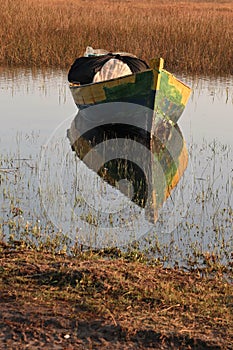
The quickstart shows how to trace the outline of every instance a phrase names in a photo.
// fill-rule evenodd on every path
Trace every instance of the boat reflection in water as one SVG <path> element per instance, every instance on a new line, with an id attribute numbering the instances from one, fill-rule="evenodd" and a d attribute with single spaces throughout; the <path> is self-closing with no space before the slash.
<path id="1" fill-rule="evenodd" d="M 96 123 L 92 121 L 87 125 L 86 112 L 79 111 L 73 121 L 67 134 L 73 150 L 83 162 L 109 184 L 119 190 L 133 202 L 145 209 L 146 219 L 154 223 L 157 221 L 159 210 L 181 178 L 188 164 L 188 152 L 181 132 L 178 125 L 173 126 L 169 121 L 158 118 L 153 128 L 153 134 L 146 129 L 136 125 L 132 125 L 121 123 L 107 122 Z M 146 120 L 143 114 L 140 120 Z"/>

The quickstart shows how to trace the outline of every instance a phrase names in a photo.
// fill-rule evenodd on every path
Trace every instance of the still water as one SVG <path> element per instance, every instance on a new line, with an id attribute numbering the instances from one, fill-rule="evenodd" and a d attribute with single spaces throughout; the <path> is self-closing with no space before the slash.
<path id="1" fill-rule="evenodd" d="M 1 98 L 0 161 L 0 211 L 1 239 L 17 239 L 26 238 L 32 242 L 46 240 L 48 236 L 52 239 L 58 232 L 65 235 L 71 244 L 77 243 L 98 248 L 113 246 L 125 246 L 130 243 L 137 241 L 142 249 L 169 264 L 187 264 L 187 260 L 198 263 L 204 253 L 209 252 L 219 256 L 222 262 L 228 263 L 232 259 L 233 243 L 233 189 L 233 161 L 232 157 L 233 141 L 233 78 L 225 79 L 213 79 L 182 77 L 182 80 L 192 87 L 193 91 L 188 104 L 178 124 L 189 158 L 187 167 L 178 184 L 156 214 L 156 221 L 148 220 L 145 209 L 132 202 L 124 192 L 106 182 L 75 155 L 66 134 L 77 114 L 77 109 L 72 99 L 67 82 L 67 72 L 59 71 L 4 70 L 2 67 L 0 77 Z"/>

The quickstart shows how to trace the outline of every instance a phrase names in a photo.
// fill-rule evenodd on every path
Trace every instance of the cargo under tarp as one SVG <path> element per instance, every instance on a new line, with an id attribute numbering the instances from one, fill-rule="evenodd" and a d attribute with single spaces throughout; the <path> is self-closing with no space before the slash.
<path id="1" fill-rule="evenodd" d="M 128 75 L 149 69 L 149 67 L 146 62 L 130 54 L 124 53 L 107 53 L 104 50 L 104 54 L 89 54 L 82 57 L 76 59 L 69 70 L 68 77 L 69 82 L 74 83 L 78 83 L 82 85 L 87 84 L 108 80 Z"/>

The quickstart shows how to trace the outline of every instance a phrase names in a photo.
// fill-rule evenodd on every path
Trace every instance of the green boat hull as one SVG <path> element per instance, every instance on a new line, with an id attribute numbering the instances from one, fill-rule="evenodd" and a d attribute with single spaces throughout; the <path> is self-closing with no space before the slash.
<path id="1" fill-rule="evenodd" d="M 191 89 L 170 73 L 163 69 L 163 59 L 151 60 L 151 69 L 127 76 L 121 77 L 107 81 L 83 85 L 70 84 L 71 92 L 75 103 L 80 110 L 90 107 L 113 103 L 126 103 L 143 107 L 152 111 L 150 125 L 152 129 L 158 118 L 166 119 L 175 124 L 176 124 L 184 110 L 190 95 Z M 127 119 L 127 123 L 130 124 L 134 109 L 131 114 L 128 111 Z M 107 111 L 105 123 L 108 122 L 109 111 Z M 116 113 L 115 118 L 119 117 Z"/>

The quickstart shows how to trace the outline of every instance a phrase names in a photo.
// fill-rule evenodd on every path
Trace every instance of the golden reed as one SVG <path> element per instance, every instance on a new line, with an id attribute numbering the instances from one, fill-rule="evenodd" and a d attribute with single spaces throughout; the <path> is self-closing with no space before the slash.
<path id="1" fill-rule="evenodd" d="M 77 56 L 82 55 L 87 45 L 110 50 L 122 50 L 131 52 L 146 60 L 156 56 L 162 56 L 165 60 L 167 69 L 177 73 L 220 75 L 233 74 L 233 1 L 187 1 L 173 0 L 163 1 L 149 0 L 145 2 L 140 0 L 0 0 L 1 43 L 0 48 L 0 65 L 55 67 L 67 69 Z"/>

